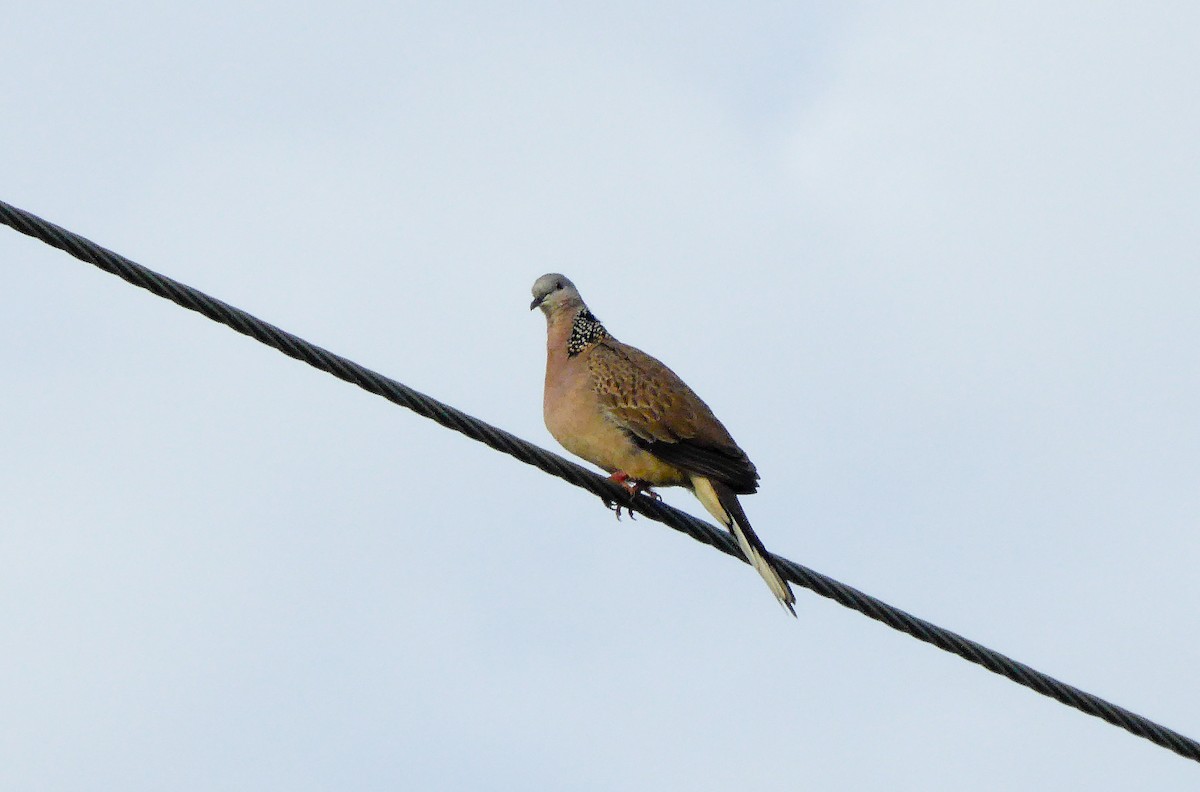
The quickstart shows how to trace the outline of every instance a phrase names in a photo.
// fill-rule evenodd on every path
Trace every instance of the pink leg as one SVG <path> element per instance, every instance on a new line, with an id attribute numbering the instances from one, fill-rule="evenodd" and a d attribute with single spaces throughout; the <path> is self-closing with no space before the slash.
<path id="1" fill-rule="evenodd" d="M 644 493 L 656 501 L 661 501 L 661 496 L 652 490 L 648 484 L 631 479 L 628 473 L 619 470 L 608 476 L 609 480 L 622 486 L 630 495 L 630 503 L 638 493 Z M 629 513 L 630 517 L 634 520 L 634 512 L 626 506 L 605 501 L 607 506 L 615 511 L 618 521 L 621 516 L 621 509 L 625 508 Z"/>

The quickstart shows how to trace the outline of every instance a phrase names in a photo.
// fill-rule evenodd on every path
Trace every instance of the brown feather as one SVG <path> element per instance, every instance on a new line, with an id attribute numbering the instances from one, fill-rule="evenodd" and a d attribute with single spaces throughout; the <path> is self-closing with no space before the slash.
<path id="1" fill-rule="evenodd" d="M 699 474 L 725 483 L 739 494 L 756 492 L 758 475 L 754 466 L 704 401 L 664 364 L 638 349 L 607 336 L 591 348 L 588 364 L 600 403 L 608 418 L 629 434 L 638 446 L 654 456 L 686 472 Z"/>

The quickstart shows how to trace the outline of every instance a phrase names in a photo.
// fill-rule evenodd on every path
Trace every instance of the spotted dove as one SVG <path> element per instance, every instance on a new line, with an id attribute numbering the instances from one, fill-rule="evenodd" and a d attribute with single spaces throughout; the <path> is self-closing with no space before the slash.
<path id="1" fill-rule="evenodd" d="M 561 274 L 551 273 L 538 278 L 533 287 L 531 309 L 539 307 L 547 318 L 548 338 L 543 418 L 551 434 L 565 449 L 607 471 L 613 481 L 623 484 L 633 496 L 655 486 L 687 487 L 713 516 L 733 534 L 744 556 L 757 570 L 778 600 L 794 615 L 794 595 L 746 517 L 737 496 L 756 492 L 758 475 L 755 467 L 709 408 L 675 373 L 655 358 L 614 338 L 584 304 L 574 284 Z"/>

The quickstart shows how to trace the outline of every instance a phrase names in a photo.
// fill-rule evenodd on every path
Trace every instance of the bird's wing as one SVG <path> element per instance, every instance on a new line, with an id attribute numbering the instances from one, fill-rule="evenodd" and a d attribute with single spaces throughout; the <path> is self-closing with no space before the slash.
<path id="1" fill-rule="evenodd" d="M 710 409 L 677 375 L 661 362 L 634 347 L 624 344 L 609 336 L 589 348 L 587 363 L 600 404 L 607 418 L 629 434 L 635 443 L 656 457 L 687 472 L 712 478 L 728 485 L 737 493 L 750 493 L 756 491 L 758 475 L 754 466 Z"/>

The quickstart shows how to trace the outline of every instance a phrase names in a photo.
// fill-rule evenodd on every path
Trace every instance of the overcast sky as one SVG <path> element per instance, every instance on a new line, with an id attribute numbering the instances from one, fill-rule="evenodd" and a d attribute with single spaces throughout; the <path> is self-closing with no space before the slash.
<path id="1" fill-rule="evenodd" d="M 545 271 L 568 273 L 612 333 L 666 361 L 713 407 L 762 472 L 762 490 L 743 503 L 767 547 L 1194 737 L 1200 737 L 1200 354 L 1200 7 L 1193 3 L 610 3 L 602 8 L 388 3 L 49 3 L 9 3 L 1 36 L 0 197 L 541 445 L 556 448 L 540 417 L 545 321 L 527 310 L 530 284 Z M 0 412 L 0 788 L 15 790 L 756 789 L 1195 790 L 1198 765 L 801 590 L 793 622 L 748 567 L 649 520 L 616 522 L 595 498 L 9 230 L 0 227 Z M 667 500 L 702 515 L 685 491 Z"/>

